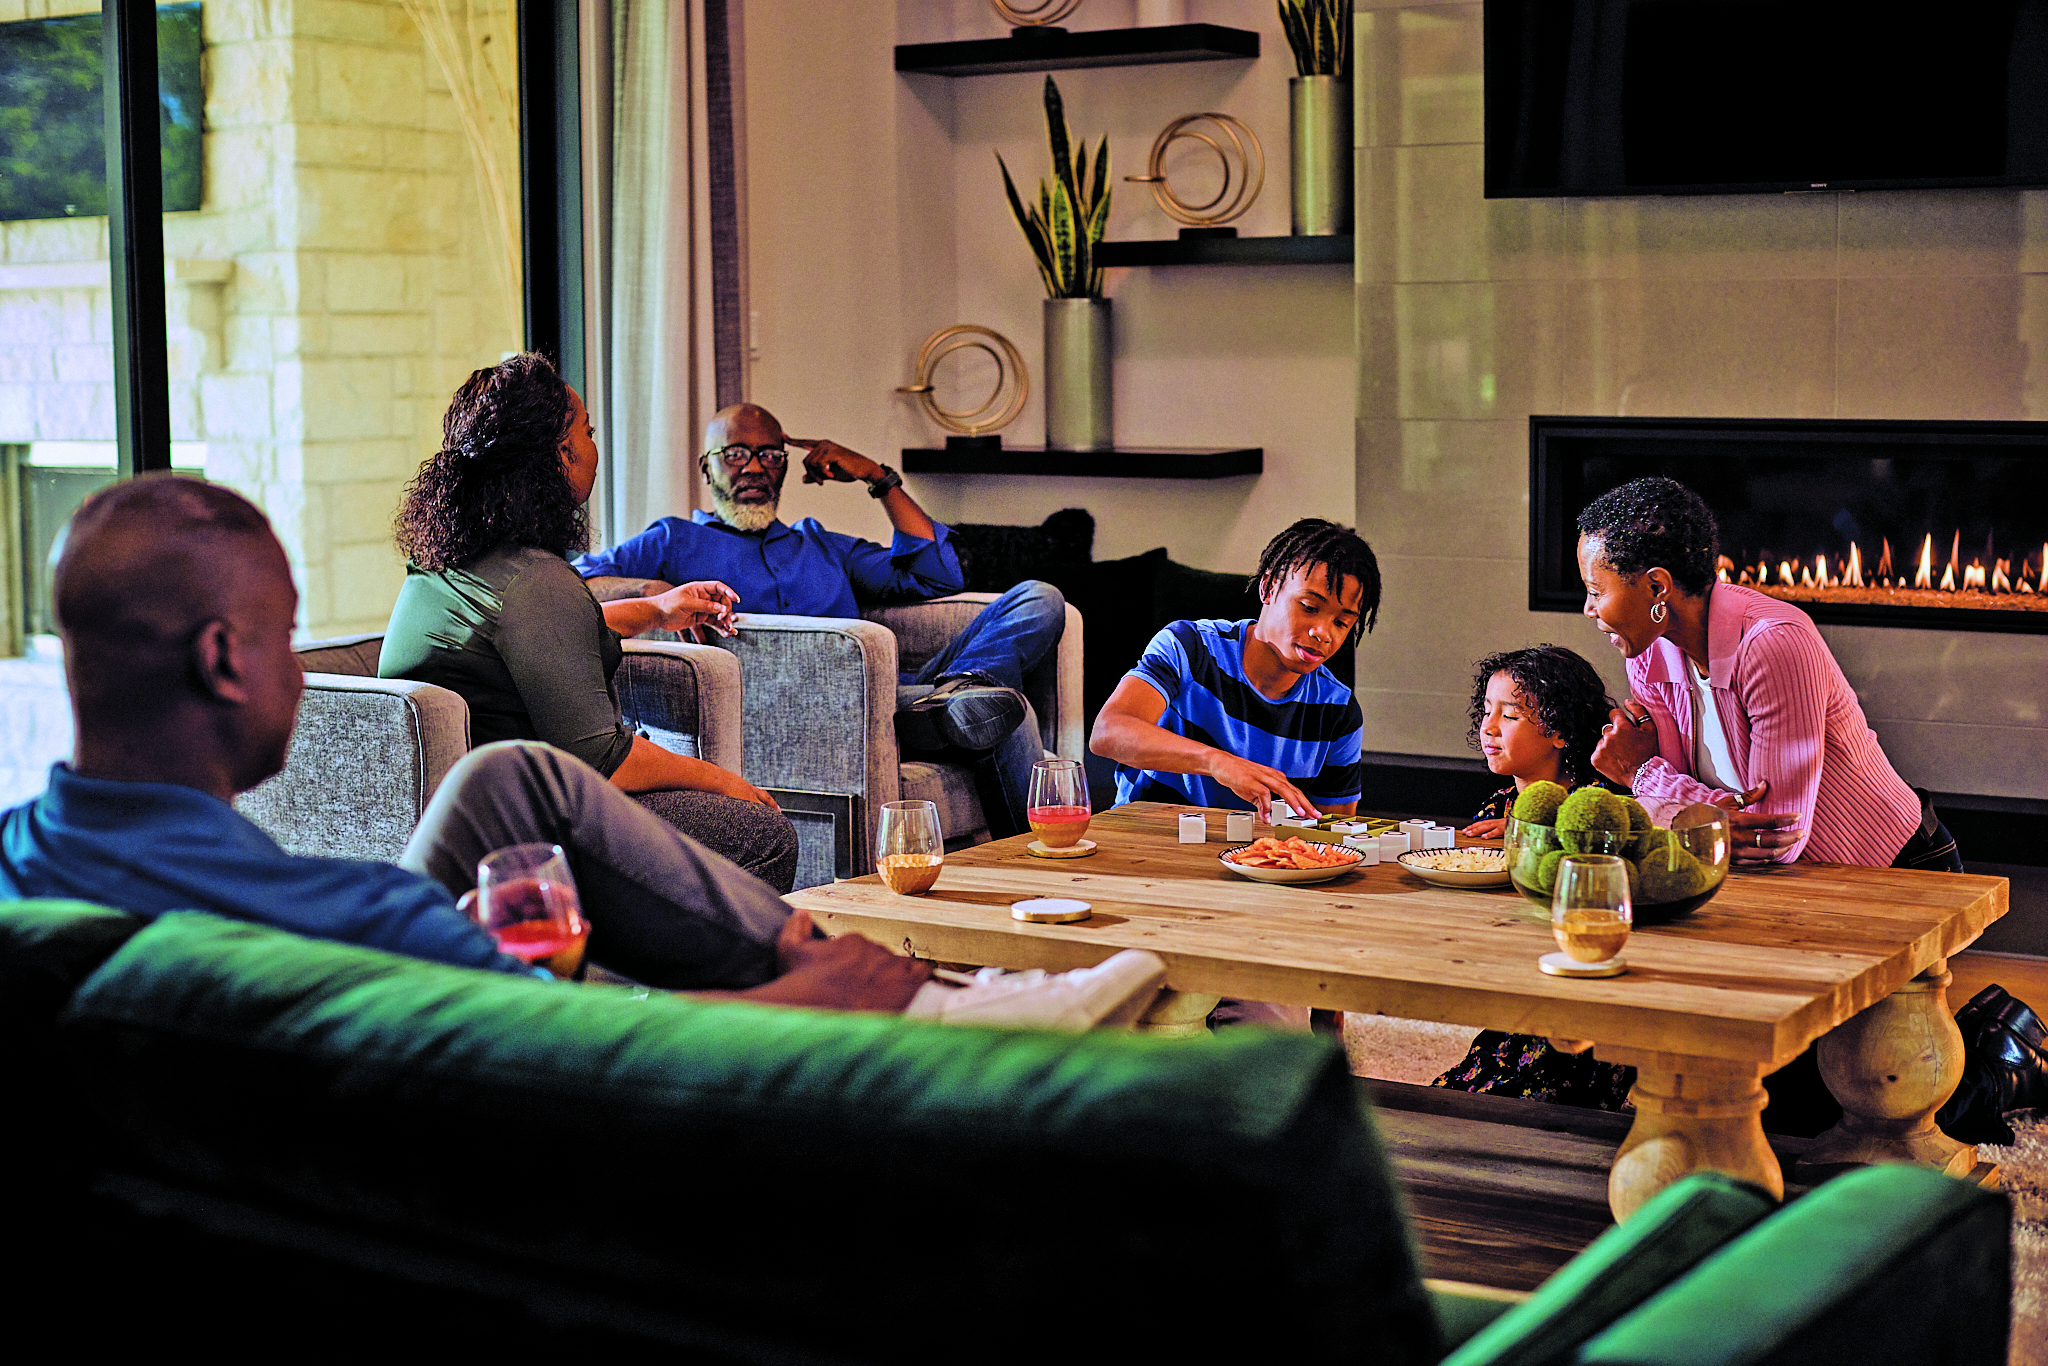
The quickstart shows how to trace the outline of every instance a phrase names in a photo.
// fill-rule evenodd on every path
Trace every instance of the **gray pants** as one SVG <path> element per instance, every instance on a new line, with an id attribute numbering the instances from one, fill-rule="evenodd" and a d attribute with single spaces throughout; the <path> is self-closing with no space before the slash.
<path id="1" fill-rule="evenodd" d="M 633 800 L 706 848 L 757 877 L 781 894 L 793 889 L 799 858 L 799 844 L 790 818 L 764 805 L 709 792 L 678 789 L 631 794 Z"/>
<path id="2" fill-rule="evenodd" d="M 668 989 L 740 989 L 761 984 L 778 975 L 773 942 L 791 910 L 767 884 L 712 853 L 615 788 L 588 765 L 542 742 L 508 741 L 484 745 L 461 759 L 443 780 L 400 860 L 401 866 L 434 879 L 457 895 L 474 888 L 478 860 L 493 850 L 528 842 L 558 843 L 568 854 L 590 930 L 588 956 L 593 962 L 634 980 Z"/>

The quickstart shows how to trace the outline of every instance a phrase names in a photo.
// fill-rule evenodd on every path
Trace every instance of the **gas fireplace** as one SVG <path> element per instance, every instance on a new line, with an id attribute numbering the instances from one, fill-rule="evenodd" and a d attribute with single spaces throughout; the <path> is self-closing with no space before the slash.
<path id="1" fill-rule="evenodd" d="M 1712 507 L 1722 532 L 1718 576 L 1791 601 L 1822 622 L 2048 634 L 2048 423 L 1537 417 L 1531 419 L 1531 608 L 1579 612 L 1584 601 L 1575 561 L 1576 515 L 1594 497 L 1633 478 L 1662 474 L 1689 485 Z"/>

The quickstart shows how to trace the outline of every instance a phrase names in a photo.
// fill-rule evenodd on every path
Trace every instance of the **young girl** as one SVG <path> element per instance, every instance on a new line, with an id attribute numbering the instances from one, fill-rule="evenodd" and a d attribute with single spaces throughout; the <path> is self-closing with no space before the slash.
<path id="1" fill-rule="evenodd" d="M 1518 792 L 1534 781 L 1552 781 L 1572 789 L 1598 779 L 1590 757 L 1614 706 L 1593 666 L 1574 652 L 1545 643 L 1536 647 L 1489 655 L 1476 665 L 1468 741 L 1481 750 L 1492 773 L 1514 779 L 1492 796 L 1462 833 L 1473 838 L 1499 838 Z"/>
<path id="2" fill-rule="evenodd" d="M 1590 758 L 1613 705 L 1592 665 L 1572 651 L 1547 644 L 1488 656 L 1476 665 L 1469 738 L 1484 754 L 1491 772 L 1513 780 L 1493 795 L 1462 833 L 1473 838 L 1499 838 L 1518 792 L 1532 782 L 1550 780 L 1571 789 L 1599 779 Z M 1434 1081 L 1433 1085 L 1616 1111 L 1628 1109 L 1635 1069 L 1596 1061 L 1584 1045 L 1489 1030 L 1476 1035 L 1464 1060 Z"/>

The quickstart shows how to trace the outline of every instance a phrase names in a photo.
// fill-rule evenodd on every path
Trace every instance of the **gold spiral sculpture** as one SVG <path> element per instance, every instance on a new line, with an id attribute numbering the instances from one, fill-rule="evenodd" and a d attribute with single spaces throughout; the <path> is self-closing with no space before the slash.
<path id="1" fill-rule="evenodd" d="M 1034 3 L 1009 3 L 1005 0 L 991 0 L 992 7 L 999 16 L 1014 26 L 1026 27 L 1056 24 L 1079 8 L 1083 0 L 1038 0 Z"/>
<path id="2" fill-rule="evenodd" d="M 959 324 L 936 331 L 923 345 L 917 357 L 914 383 L 899 387 L 897 392 L 914 394 L 930 419 L 945 429 L 964 436 L 979 437 L 1007 426 L 1021 413 L 1029 394 L 1028 369 L 1020 352 L 1007 338 L 991 329 L 977 325 Z M 981 350 L 993 360 L 997 369 L 996 383 L 988 397 L 975 409 L 947 410 L 936 401 L 934 379 L 938 364 L 947 356 L 962 350 Z M 1007 386 L 1013 391 L 992 419 L 985 416 L 996 409 Z"/>
<path id="3" fill-rule="evenodd" d="M 1261 143 L 1249 127 L 1231 115 L 1207 112 L 1183 116 L 1166 125 L 1152 146 L 1146 175 L 1124 177 L 1127 182 L 1148 184 L 1159 207 L 1172 218 L 1191 227 L 1210 228 L 1229 222 L 1246 212 L 1264 187 L 1265 160 Z M 1181 137 L 1203 143 L 1216 153 L 1222 168 L 1222 185 L 1210 200 L 1189 205 L 1173 193 L 1163 169 L 1166 153 L 1173 142 Z M 1207 122 L 1214 131 L 1195 126 Z M 1221 139 L 1228 138 L 1228 151 Z"/>

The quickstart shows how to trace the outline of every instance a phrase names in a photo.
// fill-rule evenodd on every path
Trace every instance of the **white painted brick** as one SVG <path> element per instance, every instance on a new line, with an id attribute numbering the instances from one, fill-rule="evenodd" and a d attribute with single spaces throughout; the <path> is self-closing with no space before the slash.
<path id="1" fill-rule="evenodd" d="M 51 385 L 36 387 L 35 438 L 47 440 L 78 440 L 101 441 L 114 439 L 117 431 L 112 383 L 99 384 Z"/>
<path id="2" fill-rule="evenodd" d="M 330 557 L 329 571 L 330 611 L 334 617 L 362 620 L 386 620 L 403 578 L 404 566 L 388 536 L 378 542 L 334 547 Z"/>
<path id="3" fill-rule="evenodd" d="M 329 307 L 337 313 L 390 313 L 404 311 L 408 306 L 408 285 L 410 257 L 379 255 L 354 255 L 335 253 L 325 261 Z M 345 349 L 337 341 L 336 350 Z"/>
<path id="4" fill-rule="evenodd" d="M 424 97 L 421 60 L 418 54 L 336 43 L 312 44 L 317 74 L 317 101 L 312 111 L 319 119 L 358 124 L 417 128 L 422 120 Z"/>
<path id="5" fill-rule="evenodd" d="M 23 442 L 35 439 L 38 431 L 35 416 L 37 387 L 28 384 L 12 383 L 0 383 L 0 442 Z"/>
<path id="6" fill-rule="evenodd" d="M 113 360 L 111 348 L 106 346 L 64 344 L 51 348 L 55 382 L 62 384 L 81 384 L 102 381 L 110 382 L 113 378 Z"/>
<path id="7" fill-rule="evenodd" d="M 199 383 L 201 408 L 208 437 L 248 440 L 261 440 L 273 437 L 272 406 L 272 386 L 268 377 L 260 374 L 218 374 L 203 376 Z"/>
<path id="8" fill-rule="evenodd" d="M 329 319 L 329 340 L 332 353 L 338 356 L 412 356 L 431 350 L 431 320 L 424 314 L 390 313 L 385 314 L 337 315 Z"/>
<path id="9" fill-rule="evenodd" d="M 0 290 L 0 335 L 12 344 L 39 343 L 57 343 L 65 340 L 66 321 L 63 297 L 58 292 L 43 290 Z"/>

